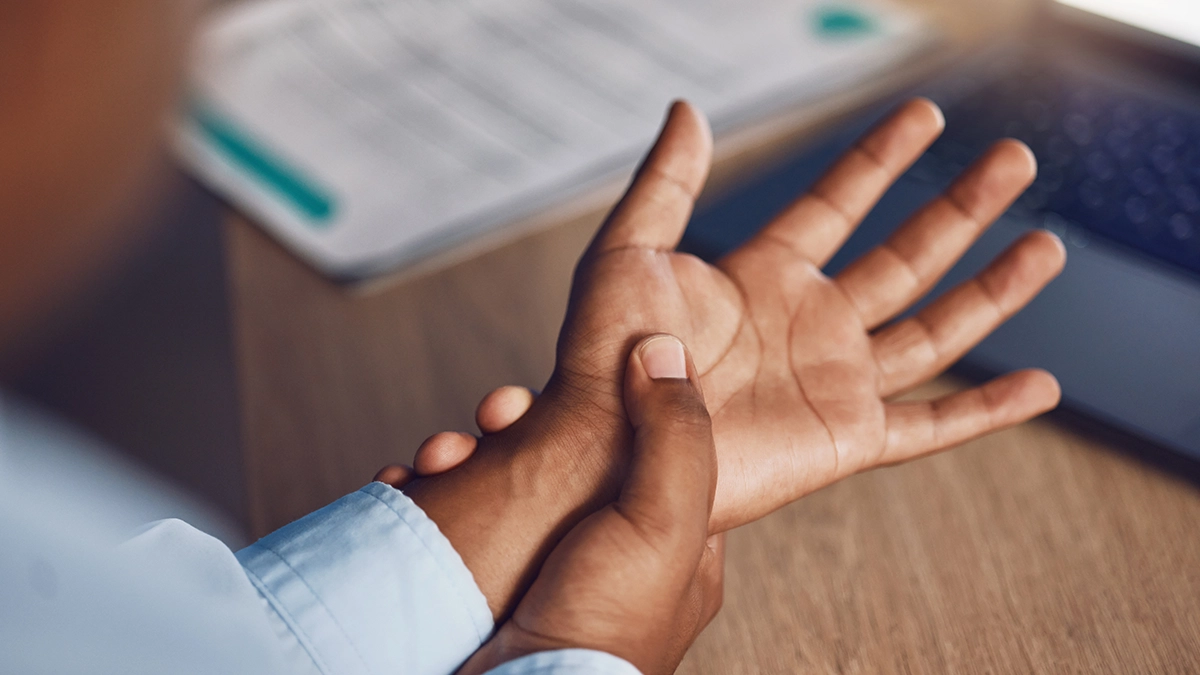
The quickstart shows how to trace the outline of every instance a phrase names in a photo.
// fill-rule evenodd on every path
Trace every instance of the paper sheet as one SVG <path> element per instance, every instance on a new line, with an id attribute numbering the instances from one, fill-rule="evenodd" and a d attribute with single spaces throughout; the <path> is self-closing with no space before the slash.
<path id="1" fill-rule="evenodd" d="M 687 98 L 708 112 L 718 132 L 851 85 L 892 66 L 929 42 L 933 33 L 918 16 L 869 1 L 817 2 L 806 0 L 265 0 L 233 5 L 214 19 L 200 44 L 188 113 L 177 125 L 178 152 L 198 176 L 250 214 L 296 252 L 332 277 L 362 278 L 402 266 L 571 197 L 630 168 L 651 140 L 671 99 Z"/>

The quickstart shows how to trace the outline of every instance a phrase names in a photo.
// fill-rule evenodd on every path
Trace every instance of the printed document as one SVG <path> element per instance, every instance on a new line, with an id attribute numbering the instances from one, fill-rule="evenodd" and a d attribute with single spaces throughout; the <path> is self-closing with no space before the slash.
<path id="1" fill-rule="evenodd" d="M 259 0 L 234 4 L 217 13 L 202 37 L 193 74 L 190 102 L 174 134 L 179 154 L 194 173 L 318 269 L 336 278 L 360 279 L 396 269 L 567 200 L 629 171 L 650 143 L 671 99 L 687 98 L 709 114 L 718 133 L 829 94 L 886 71 L 932 42 L 930 27 L 917 14 L 870 0 L 496 0 Z"/>

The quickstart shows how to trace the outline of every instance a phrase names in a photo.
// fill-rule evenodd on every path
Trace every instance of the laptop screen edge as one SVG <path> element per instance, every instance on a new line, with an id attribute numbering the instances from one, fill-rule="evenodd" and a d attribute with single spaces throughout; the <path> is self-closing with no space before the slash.
<path id="1" fill-rule="evenodd" d="M 1163 32 L 1157 24 L 1147 21 L 1129 21 L 1120 16 L 1110 15 L 1096 9 L 1091 0 L 1049 0 L 1049 4 L 1056 19 L 1068 24 L 1114 37 L 1160 52 L 1195 63 L 1200 65 L 1200 34 L 1188 37 L 1181 32 Z"/>

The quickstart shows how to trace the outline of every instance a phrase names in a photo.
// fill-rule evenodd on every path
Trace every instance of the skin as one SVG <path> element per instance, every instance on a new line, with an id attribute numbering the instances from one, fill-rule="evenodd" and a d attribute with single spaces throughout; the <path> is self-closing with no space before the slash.
<path id="1" fill-rule="evenodd" d="M 712 144 L 705 118 L 687 103 L 675 104 L 655 148 L 579 263 L 552 378 L 526 416 L 501 433 L 483 437 L 475 454 L 451 472 L 414 481 L 405 490 L 439 524 L 475 575 L 496 617 L 507 616 L 556 542 L 580 520 L 615 499 L 627 469 L 631 428 L 622 402 L 620 381 L 625 359 L 638 339 L 659 331 L 678 335 L 691 349 L 712 416 L 719 478 L 709 530 L 714 533 L 754 520 L 817 489 L 858 472 L 919 457 L 1026 420 L 1056 406 L 1060 395 L 1056 380 L 1045 371 L 1021 371 L 935 401 L 897 402 L 890 400 L 937 375 L 1036 295 L 1062 269 L 1066 253 L 1055 236 L 1040 231 L 1022 238 L 976 278 L 934 301 L 913 318 L 888 323 L 930 289 L 986 227 L 1031 183 L 1036 171 L 1033 155 L 1019 141 L 1000 141 L 938 198 L 909 218 L 888 241 L 832 279 L 820 271 L 890 184 L 934 141 L 944 122 L 933 103 L 915 99 L 871 131 L 815 185 L 745 245 L 714 265 L 674 251 L 707 175 Z M 473 494 L 469 506 L 456 495 Z"/>
<path id="2" fill-rule="evenodd" d="M 624 404 L 633 429 L 633 448 L 629 474 L 616 500 L 576 525 L 554 550 L 512 616 L 460 670 L 459 675 L 475 675 L 522 656 L 536 652 L 574 647 L 603 651 L 625 659 L 647 675 L 673 674 L 687 649 L 719 608 L 722 573 L 720 552 L 709 544 L 707 530 L 718 475 L 711 424 L 692 359 L 686 359 L 686 378 L 652 379 L 646 355 L 648 344 L 672 341 L 685 358 L 683 347 L 675 337 L 659 335 L 643 341 L 630 354 L 624 381 Z M 696 595 L 716 600 L 706 606 L 695 602 Z"/>
<path id="3" fill-rule="evenodd" d="M 1033 178 L 1034 166 L 1029 151 L 1011 140 L 995 147 L 944 197 L 913 218 L 884 246 L 832 280 L 819 271 L 888 184 L 931 142 L 943 123 L 932 105 L 918 100 L 870 135 L 820 182 L 746 246 L 713 266 L 673 252 L 711 162 L 711 139 L 703 116 L 686 104 L 676 105 L 655 150 L 579 265 L 553 377 L 526 415 L 481 441 L 469 460 L 460 460 L 471 439 L 459 438 L 457 456 L 429 454 L 432 468 L 462 463 L 439 475 L 419 478 L 405 488 L 457 547 L 498 617 L 507 616 L 536 577 L 543 609 L 562 601 L 572 565 L 541 566 L 557 543 L 583 519 L 621 498 L 627 476 L 639 474 L 631 452 L 640 420 L 627 408 L 622 387 L 626 359 L 640 339 L 665 330 L 691 346 L 696 389 L 704 392 L 710 412 L 718 475 L 707 532 L 718 532 L 762 515 L 854 472 L 913 458 L 1022 421 L 1056 405 L 1059 389 L 1049 374 L 1029 370 L 938 401 L 895 403 L 890 398 L 934 376 L 1023 305 L 1063 266 L 1063 249 L 1051 235 L 1033 234 L 1017 244 L 976 280 L 938 300 L 914 319 L 887 323 L 931 286 L 979 233 Z M 104 3 L 17 0 L 0 4 L 0 77 L 10 104 L 0 106 L 0 198 L 7 224 L 0 231 L 0 345 L 11 348 L 39 319 L 125 246 L 129 206 L 154 169 L 162 117 L 176 97 L 189 23 L 200 1 L 116 0 Z M 561 558 L 572 559 L 591 537 L 572 536 Z M 659 629 L 666 616 L 644 615 L 652 626 L 626 626 L 632 632 Z M 688 643 L 688 626 L 655 639 Z M 538 570 L 559 570 L 543 583 Z"/>
<path id="4" fill-rule="evenodd" d="M 439 432 L 428 439 L 416 450 L 413 467 L 396 464 L 385 466 L 375 476 L 373 480 L 388 483 L 399 490 L 418 476 L 432 476 L 452 470 L 470 458 L 477 448 L 478 442 L 475 436 L 462 432 Z M 535 400 L 535 394 L 527 388 L 509 385 L 500 387 L 488 393 L 477 406 L 476 423 L 483 434 L 495 434 L 505 430 L 526 414 Z"/>
<path id="5" fill-rule="evenodd" d="M 643 462 L 642 488 L 631 475 L 617 501 L 585 519 L 555 549 L 513 615 L 459 671 L 459 675 L 485 672 L 500 664 L 534 652 L 575 647 L 595 649 L 622 656 L 648 674 L 673 672 L 692 643 L 717 614 L 723 602 L 725 534 L 705 536 L 716 478 L 711 423 L 698 387 L 694 366 L 688 358 L 689 380 L 656 382 L 647 377 L 640 356 L 642 346 L 661 335 L 646 339 L 631 352 L 625 380 L 625 406 L 635 425 L 634 462 Z M 386 466 L 374 477 L 400 490 L 418 475 L 430 476 L 449 471 L 468 459 L 478 446 L 475 438 L 467 434 L 446 431 L 430 438 L 417 450 L 414 469 L 401 465 Z M 477 408 L 477 423 L 484 434 L 500 433 L 527 413 L 536 397 L 527 389 L 506 385 L 486 395 Z M 647 465 L 650 453 L 657 453 L 666 460 Z M 659 527 L 647 527 L 647 518 Z"/>

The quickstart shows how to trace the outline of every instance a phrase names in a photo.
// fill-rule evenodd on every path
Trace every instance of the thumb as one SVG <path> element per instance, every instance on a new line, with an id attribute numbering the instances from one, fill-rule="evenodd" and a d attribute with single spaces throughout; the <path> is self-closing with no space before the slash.
<path id="1" fill-rule="evenodd" d="M 694 364 L 681 341 L 674 336 L 662 334 L 646 338 L 637 344 L 630 355 L 625 381 L 625 406 L 634 430 L 634 453 L 629 477 L 615 506 L 620 513 L 652 541 L 665 546 L 693 546 L 698 553 L 703 548 L 716 482 L 716 459 L 710 419 L 703 398 Z"/>
<path id="2" fill-rule="evenodd" d="M 621 248 L 643 247 L 664 250 L 675 249 L 684 233 L 696 199 L 704 187 L 712 161 L 713 144 L 711 127 L 702 112 L 689 103 L 678 101 L 672 105 L 655 145 L 638 170 L 628 190 L 601 228 L 590 250 L 596 253 Z"/>

